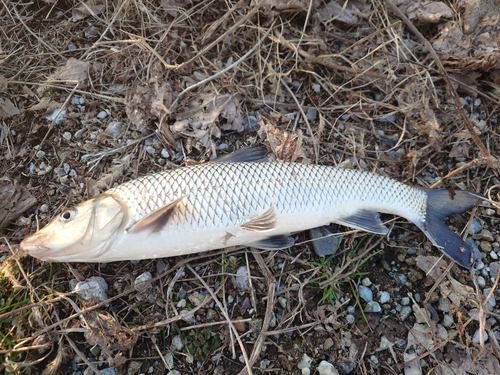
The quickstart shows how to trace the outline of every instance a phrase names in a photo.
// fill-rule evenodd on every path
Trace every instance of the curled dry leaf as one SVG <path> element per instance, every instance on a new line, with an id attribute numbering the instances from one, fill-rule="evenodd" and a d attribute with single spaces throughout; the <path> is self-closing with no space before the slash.
<path id="1" fill-rule="evenodd" d="M 127 358 L 122 354 L 133 348 L 138 338 L 138 335 L 126 327 L 121 326 L 117 320 L 111 315 L 93 311 L 85 315 L 85 320 L 88 326 L 88 330 L 84 335 L 90 345 L 99 345 L 103 353 L 111 366 L 119 366 L 126 362 Z"/>
<path id="2" fill-rule="evenodd" d="M 91 0 L 86 3 L 86 4 L 79 7 L 75 8 L 72 9 L 72 16 L 71 21 L 75 22 L 79 21 L 89 16 L 90 15 L 100 15 L 105 8 L 105 4 L 92 4 L 96 2 L 92 0 Z"/>
<path id="3" fill-rule="evenodd" d="M 90 65 L 88 61 L 84 61 L 78 60 L 74 58 L 69 58 L 66 63 L 65 68 L 60 71 L 57 78 L 58 80 L 67 81 L 76 81 L 80 82 L 80 83 L 86 79 L 88 75 L 89 65 Z"/>
<path id="4" fill-rule="evenodd" d="M 364 0 L 355 0 L 346 2 L 342 0 L 336 0 L 328 2 L 325 7 L 318 9 L 319 16 L 321 21 L 324 22 L 339 21 L 351 25 L 355 25 L 359 23 L 361 19 L 368 19 L 371 15 L 372 10 L 370 4 Z"/>
<path id="5" fill-rule="evenodd" d="M 36 202 L 36 198 L 28 191 L 29 190 L 17 182 L 6 176 L 5 176 L 0 179 L 0 228 L 5 227 L 10 222 L 14 220 L 29 208 L 33 206 Z"/>
<path id="6" fill-rule="evenodd" d="M 14 116 L 19 115 L 20 113 L 19 109 L 7 98 L 0 98 L 0 119 L 8 118 Z"/>
<path id="7" fill-rule="evenodd" d="M 170 85 L 165 80 L 163 83 L 153 82 L 152 87 L 148 86 L 137 86 L 130 88 L 127 94 L 127 103 L 125 109 L 129 119 L 134 126 L 135 124 L 135 129 L 141 132 L 145 131 L 150 120 L 161 118 L 170 113 L 169 109 L 172 102 L 172 90 Z"/>

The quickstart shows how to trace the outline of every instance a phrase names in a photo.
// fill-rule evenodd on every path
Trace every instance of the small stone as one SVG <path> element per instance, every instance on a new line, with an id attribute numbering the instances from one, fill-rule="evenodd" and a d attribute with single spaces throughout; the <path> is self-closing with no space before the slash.
<path id="1" fill-rule="evenodd" d="M 108 114 L 108 112 L 104 110 L 102 111 L 101 111 L 97 114 L 97 118 L 102 120 L 106 118 L 107 118 Z"/>
<path id="2" fill-rule="evenodd" d="M 337 363 L 339 364 L 338 365 L 343 372 L 343 373 L 347 374 L 351 373 L 354 369 L 352 365 L 350 363 L 342 361 L 341 361 Z"/>
<path id="3" fill-rule="evenodd" d="M 72 43 L 71 42 L 68 46 L 68 50 L 76 50 L 77 48 L 77 46 Z"/>
<path id="4" fill-rule="evenodd" d="M 366 306 L 364 311 L 368 313 L 378 313 L 382 311 L 381 307 L 379 303 L 375 301 L 370 301 L 372 302 L 368 302 Z"/>
<path id="5" fill-rule="evenodd" d="M 80 297 L 85 301 L 95 304 L 102 302 L 108 299 L 107 293 L 108 287 L 107 282 L 101 277 L 97 276 L 93 276 L 83 281 L 79 282 L 74 279 L 70 281 L 70 286 L 71 290 L 75 292 Z"/>
<path id="6" fill-rule="evenodd" d="M 69 132 L 64 132 L 62 136 L 65 140 L 70 141 L 72 137 L 72 134 Z"/>
<path id="7" fill-rule="evenodd" d="M 42 204 L 39 209 L 41 213 L 42 212 L 47 212 L 49 207 L 48 204 Z"/>
<path id="8" fill-rule="evenodd" d="M 486 284 L 485 278 L 483 276 L 479 275 L 478 277 L 477 275 L 477 282 L 479 287 L 484 288 L 484 287 Z"/>
<path id="9" fill-rule="evenodd" d="M 482 229 L 479 234 L 476 235 L 475 238 L 480 239 L 487 241 L 492 242 L 494 241 L 494 237 L 492 233 L 488 230 L 486 229 Z"/>
<path id="10" fill-rule="evenodd" d="M 107 126 L 104 132 L 107 135 L 111 137 L 116 138 L 120 135 L 121 132 L 123 127 L 123 123 L 121 121 L 113 120 Z"/>
<path id="11" fill-rule="evenodd" d="M 481 104 L 482 103 L 481 98 L 478 98 L 474 100 L 474 107 L 479 107 Z"/>
<path id="12" fill-rule="evenodd" d="M 55 109 L 52 113 L 52 114 L 46 117 L 47 120 L 52 122 L 53 120 L 55 123 L 56 124 L 60 124 L 68 115 L 67 110 L 63 109 L 64 110 Z"/>
<path id="13" fill-rule="evenodd" d="M 218 150 L 225 150 L 229 148 L 229 147 L 226 143 L 222 143 L 218 146 Z"/>
<path id="14" fill-rule="evenodd" d="M 255 131 L 259 130 L 260 126 L 258 120 L 256 116 L 249 115 L 244 117 L 243 122 L 244 130 L 247 131 Z"/>
<path id="15" fill-rule="evenodd" d="M 469 230 L 469 234 L 474 235 L 480 232 L 482 228 L 482 224 L 475 218 L 474 218 L 471 225 Z"/>
<path id="16" fill-rule="evenodd" d="M 285 309 L 287 308 L 287 301 L 285 297 L 279 297 L 278 300 L 279 303 L 282 308 Z"/>
<path id="17" fill-rule="evenodd" d="M 412 311 L 411 307 L 407 306 L 403 306 L 400 312 L 400 319 L 401 321 L 405 321 L 410 315 L 412 312 Z"/>
<path id="18" fill-rule="evenodd" d="M 318 256 L 327 256 L 335 254 L 343 239 L 342 234 L 332 235 L 340 232 L 331 226 L 324 226 L 309 230 L 309 236 L 313 241 L 312 243 L 314 250 Z"/>
<path id="19" fill-rule="evenodd" d="M 408 279 L 406 275 L 398 273 L 391 272 L 390 274 L 398 284 L 404 285 L 408 283 Z"/>
<path id="20" fill-rule="evenodd" d="M 439 297 L 437 309 L 446 313 L 447 313 L 450 311 L 451 305 L 451 301 L 447 298 L 442 298 L 444 297 L 440 298 Z"/>
<path id="21" fill-rule="evenodd" d="M 446 314 L 445 314 L 443 318 L 443 323 L 442 321 L 443 326 L 447 327 L 451 327 L 454 323 L 454 321 L 452 317 L 450 315 Z"/>
<path id="22" fill-rule="evenodd" d="M 500 269 L 500 262 L 491 262 L 489 266 L 490 270 L 490 276 L 493 280 L 496 279 L 498 273 Z"/>
<path id="23" fill-rule="evenodd" d="M 347 307 L 347 312 L 350 314 L 354 314 L 356 310 L 356 307 L 352 305 L 351 305 Z"/>
<path id="24" fill-rule="evenodd" d="M 312 89 L 315 93 L 319 93 L 321 90 L 321 86 L 318 84 L 314 84 L 312 85 Z"/>
<path id="25" fill-rule="evenodd" d="M 178 335 L 177 335 L 172 338 L 172 342 L 171 346 L 172 350 L 180 352 L 183 349 L 184 345 L 182 338 Z"/>
<path id="26" fill-rule="evenodd" d="M 363 279 L 362 280 L 362 285 L 366 286 L 368 287 L 372 285 L 372 284 L 371 280 L 367 277 Z"/>
<path id="27" fill-rule="evenodd" d="M 488 304 L 493 307 L 497 306 L 496 305 L 495 295 L 493 292 L 491 296 L 488 300 Z M 483 294 L 485 297 L 490 293 L 491 289 L 492 288 L 486 288 L 483 290 Z"/>
<path id="28" fill-rule="evenodd" d="M 168 159 L 170 156 L 169 152 L 165 149 L 162 149 L 161 154 L 161 155 L 164 159 Z"/>
<path id="29" fill-rule="evenodd" d="M 323 349 L 326 350 L 330 349 L 334 344 L 333 339 L 329 337 L 329 338 L 326 339 L 323 345 Z"/>
<path id="30" fill-rule="evenodd" d="M 358 291 L 360 298 L 366 302 L 372 302 L 373 300 L 373 293 L 371 289 L 366 286 L 362 285 L 361 284 L 358 288 Z"/>
<path id="31" fill-rule="evenodd" d="M 309 108 L 306 113 L 306 116 L 308 120 L 313 122 L 314 121 L 316 120 L 318 113 L 318 111 L 317 110 L 313 108 Z"/>
<path id="32" fill-rule="evenodd" d="M 142 362 L 134 361 L 130 361 L 127 368 L 127 375 L 136 375 L 140 373 L 140 370 L 142 366 Z"/>
<path id="33" fill-rule="evenodd" d="M 324 361 L 321 361 L 317 368 L 319 375 L 339 375 L 339 373 L 332 364 L 328 362 L 323 360 Z"/>
<path id="34" fill-rule="evenodd" d="M 355 323 L 355 319 L 354 315 L 351 314 L 347 314 L 346 317 L 346 322 L 349 324 L 353 324 Z"/>
<path id="35" fill-rule="evenodd" d="M 97 27 L 93 26 L 91 26 L 88 30 L 84 32 L 85 37 L 88 38 L 96 37 L 99 33 L 99 31 Z"/>
<path id="36" fill-rule="evenodd" d="M 490 253 L 490 257 L 494 260 L 498 260 L 498 256 L 496 252 L 495 251 L 491 251 Z"/>
<path id="37" fill-rule="evenodd" d="M 379 303 L 384 304 L 388 303 L 389 302 L 391 297 L 390 298 L 390 293 L 389 293 L 385 291 L 379 291 L 377 295 Z"/>
<path id="38" fill-rule="evenodd" d="M 64 163 L 63 166 L 64 173 L 67 174 L 69 173 L 71 168 L 69 164 L 68 163 Z"/>
<path id="39" fill-rule="evenodd" d="M 485 215 L 490 216 L 492 216 L 496 214 L 496 210 L 495 210 L 491 208 L 486 208 L 488 209 L 484 209 L 484 211 Z"/>
<path id="40" fill-rule="evenodd" d="M 480 248 L 485 252 L 491 252 L 492 248 L 491 243 L 486 241 L 481 241 L 480 244 Z"/>
<path id="41" fill-rule="evenodd" d="M 39 150 L 36 154 L 37 157 L 39 158 L 43 158 L 45 156 L 45 152 L 41 150 Z"/>
<path id="42" fill-rule="evenodd" d="M 245 289 L 249 287 L 249 284 L 248 271 L 246 266 L 239 267 L 236 273 L 235 280 L 236 286 L 240 289 Z"/>
<path id="43" fill-rule="evenodd" d="M 167 369 L 170 370 L 172 370 L 174 367 L 174 358 L 173 353 L 169 352 L 168 352 L 163 355 Z"/>
<path id="44" fill-rule="evenodd" d="M 312 359 L 306 354 L 304 353 L 301 361 L 297 364 L 298 369 L 310 368 L 311 362 L 312 364 Z"/>
<path id="45" fill-rule="evenodd" d="M 472 339 L 473 343 L 477 345 L 480 344 L 480 331 L 478 328 L 474 334 Z M 487 341 L 489 337 L 486 331 L 483 331 L 483 343 Z"/>
<path id="46" fill-rule="evenodd" d="M 152 155 L 156 154 L 156 151 L 154 147 L 152 146 L 147 146 L 145 149 L 148 154 Z"/>

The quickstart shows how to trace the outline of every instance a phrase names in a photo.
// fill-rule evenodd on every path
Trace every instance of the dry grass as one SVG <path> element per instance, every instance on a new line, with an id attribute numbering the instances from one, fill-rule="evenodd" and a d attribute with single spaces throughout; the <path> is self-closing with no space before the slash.
<path id="1" fill-rule="evenodd" d="M 314 359 L 313 369 L 321 360 L 352 365 L 354 373 L 399 373 L 418 362 L 426 372 L 495 373 L 500 351 L 495 334 L 500 311 L 486 302 L 495 293 L 498 281 L 486 280 L 491 290 L 485 297 L 475 278 L 442 261 L 434 262 L 436 275 L 425 276 L 425 253 L 435 251 L 405 222 L 393 220 L 390 240 L 348 231 L 335 259 L 319 260 L 306 237 L 298 237 L 301 244 L 287 251 L 257 254 L 250 249 L 229 249 L 185 258 L 105 264 L 44 264 L 30 258 L 11 257 L 21 239 L 44 224 L 63 207 L 80 202 L 115 184 L 139 175 L 218 154 L 221 142 L 233 149 L 257 140 L 269 143 L 277 159 L 335 165 L 369 170 L 412 184 L 425 186 L 441 184 L 483 192 L 498 187 L 498 94 L 500 58 L 498 47 L 492 50 L 483 35 L 488 31 L 492 41 L 500 40 L 493 21 L 483 21 L 472 46 L 477 53 L 471 57 L 459 50 L 438 50 L 453 39 L 442 34 L 459 23 L 459 12 L 449 23 L 444 19 L 435 24 L 409 17 L 406 8 L 394 9 L 390 1 L 358 1 L 346 3 L 341 13 L 333 2 L 284 2 L 140 0 L 18 3 L 1 0 L 0 19 L 0 99 L 9 100 L 18 111 L 0 101 L 0 171 L 24 184 L 38 199 L 37 206 L 2 231 L 4 256 L 0 276 L 0 371 L 44 374 L 71 373 L 75 353 L 81 358 L 76 367 L 95 371 L 113 365 L 134 373 L 166 373 L 171 366 L 181 373 L 301 373 L 297 366 L 305 353 Z M 390 290 L 393 304 L 381 314 L 363 314 L 356 288 L 366 275 L 383 290 Z M 110 299 L 88 304 L 70 290 L 69 279 L 85 280 L 100 275 L 108 282 Z M 449 313 L 455 324 L 447 329 L 429 313 L 428 307 L 449 296 L 453 300 Z M 406 293 L 422 295 L 413 304 L 414 314 L 404 323 L 391 310 Z M 247 290 L 237 289 L 235 275 L 244 266 L 251 284 Z M 472 335 L 480 327 L 491 339 L 480 346 L 472 343 Z M 45 119 L 50 113 L 67 109 L 68 116 L 62 123 Z M 394 271 L 408 275 L 408 285 L 395 285 L 391 276 Z M 499 222 L 496 216 L 483 216 L 484 226 L 495 232 Z M 105 131 L 113 120 L 123 125 L 115 138 Z M 154 276 L 139 288 L 133 281 L 146 271 Z M 463 106 L 460 98 L 482 99 L 481 107 Z M 354 325 L 346 320 L 348 306 L 356 306 Z M 404 256 L 407 247 L 418 243 L 418 256 Z M 254 117 L 260 126 L 259 131 L 244 128 Z M 184 348 L 173 346 L 174 336 L 182 337 Z M 74 173 L 57 174 L 67 163 Z M 72 102 L 75 95 L 85 99 L 83 106 Z M 386 349 L 381 346 L 382 336 L 391 343 Z M 104 120 L 96 117 L 101 110 L 109 114 Z M 160 157 L 162 149 L 171 157 Z M 483 110 L 484 118 L 473 115 Z"/>

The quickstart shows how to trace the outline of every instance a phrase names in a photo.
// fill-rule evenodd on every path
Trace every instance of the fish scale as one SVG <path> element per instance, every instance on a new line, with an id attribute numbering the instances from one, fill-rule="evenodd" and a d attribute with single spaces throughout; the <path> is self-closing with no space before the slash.
<path id="1" fill-rule="evenodd" d="M 174 227 L 179 226 L 208 227 L 212 228 L 231 223 L 242 224 L 245 219 L 261 214 L 271 206 L 275 205 L 278 215 L 329 210 L 331 212 L 334 205 L 345 206 L 349 201 L 358 200 L 364 202 L 367 209 L 374 205 L 381 209 L 398 210 L 400 215 L 416 214 L 420 221 L 425 221 L 426 196 L 424 192 L 379 175 L 353 170 L 322 166 L 287 163 L 209 163 L 191 167 L 187 167 L 158 173 L 133 180 L 108 190 L 108 194 L 115 195 L 129 205 L 132 215 L 132 221 L 137 221 L 176 199 L 184 198 L 183 208 L 176 211 L 168 225 Z M 363 179 L 363 187 L 356 182 Z M 332 213 L 332 219 L 336 219 Z"/>
<path id="2" fill-rule="evenodd" d="M 67 210 L 41 230 L 27 238 L 21 244 L 22 250 L 42 260 L 100 262 L 165 257 L 189 254 L 231 246 L 251 246 L 261 249 L 279 249 L 293 246 L 293 233 L 332 223 L 336 223 L 378 234 L 387 234 L 388 230 L 378 217 L 379 212 L 401 216 L 418 226 L 432 243 L 463 267 L 469 267 L 482 256 L 444 224 L 444 218 L 464 211 L 478 204 L 483 196 L 467 191 L 456 191 L 452 194 L 444 190 L 411 187 L 392 179 L 368 172 L 333 167 L 292 163 L 238 161 L 234 162 L 213 162 L 156 173 L 132 180 L 113 188 L 94 198 Z"/>

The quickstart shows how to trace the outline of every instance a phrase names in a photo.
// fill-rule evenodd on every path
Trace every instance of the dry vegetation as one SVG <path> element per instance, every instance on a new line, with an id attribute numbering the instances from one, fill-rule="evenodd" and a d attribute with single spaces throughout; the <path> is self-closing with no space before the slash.
<path id="1" fill-rule="evenodd" d="M 308 373 L 297 366 L 307 356 L 311 358 L 310 373 L 315 374 L 321 361 L 331 362 L 341 373 L 372 374 L 466 374 L 500 373 L 499 310 L 487 301 L 498 293 L 493 265 L 481 273 L 486 286 L 474 275 L 444 261 L 413 226 L 398 218 L 391 220 L 390 239 L 347 231 L 335 257 L 319 259 L 305 235 L 297 236 L 298 245 L 286 251 L 263 253 L 245 249 L 229 249 L 183 258 L 103 264 L 50 264 L 13 256 L 20 240 L 69 205 L 75 204 L 129 178 L 196 160 L 207 159 L 257 141 L 267 143 L 276 158 L 370 170 L 413 185 L 439 185 L 488 193 L 496 200 L 498 181 L 500 69 L 498 0 L 446 1 L 382 1 L 375 0 L 287 1 L 92 0 L 87 2 L 46 0 L 26 3 L 0 0 L 0 169 L 1 173 L 0 220 L 2 230 L 0 284 L 0 372 L 38 374 L 68 374 L 114 367 L 120 373 L 225 374 Z M 487 267 L 494 260 L 487 246 L 498 252 L 500 237 L 498 212 L 481 208 L 452 221 L 457 232 L 471 226 L 474 215 L 491 236 L 476 235 Z M 392 295 L 380 313 L 365 313 L 356 289 L 366 277 L 380 290 Z M 107 298 L 87 300 L 71 291 L 72 278 L 80 281 L 101 276 L 108 284 Z M 399 303 L 409 294 L 413 313 L 402 322 Z M 250 278 L 246 289 L 238 288 L 235 275 L 243 269 Z M 472 340 L 477 330 L 488 335 L 488 341 Z M 406 275 L 407 283 L 397 284 L 397 275 Z"/>

